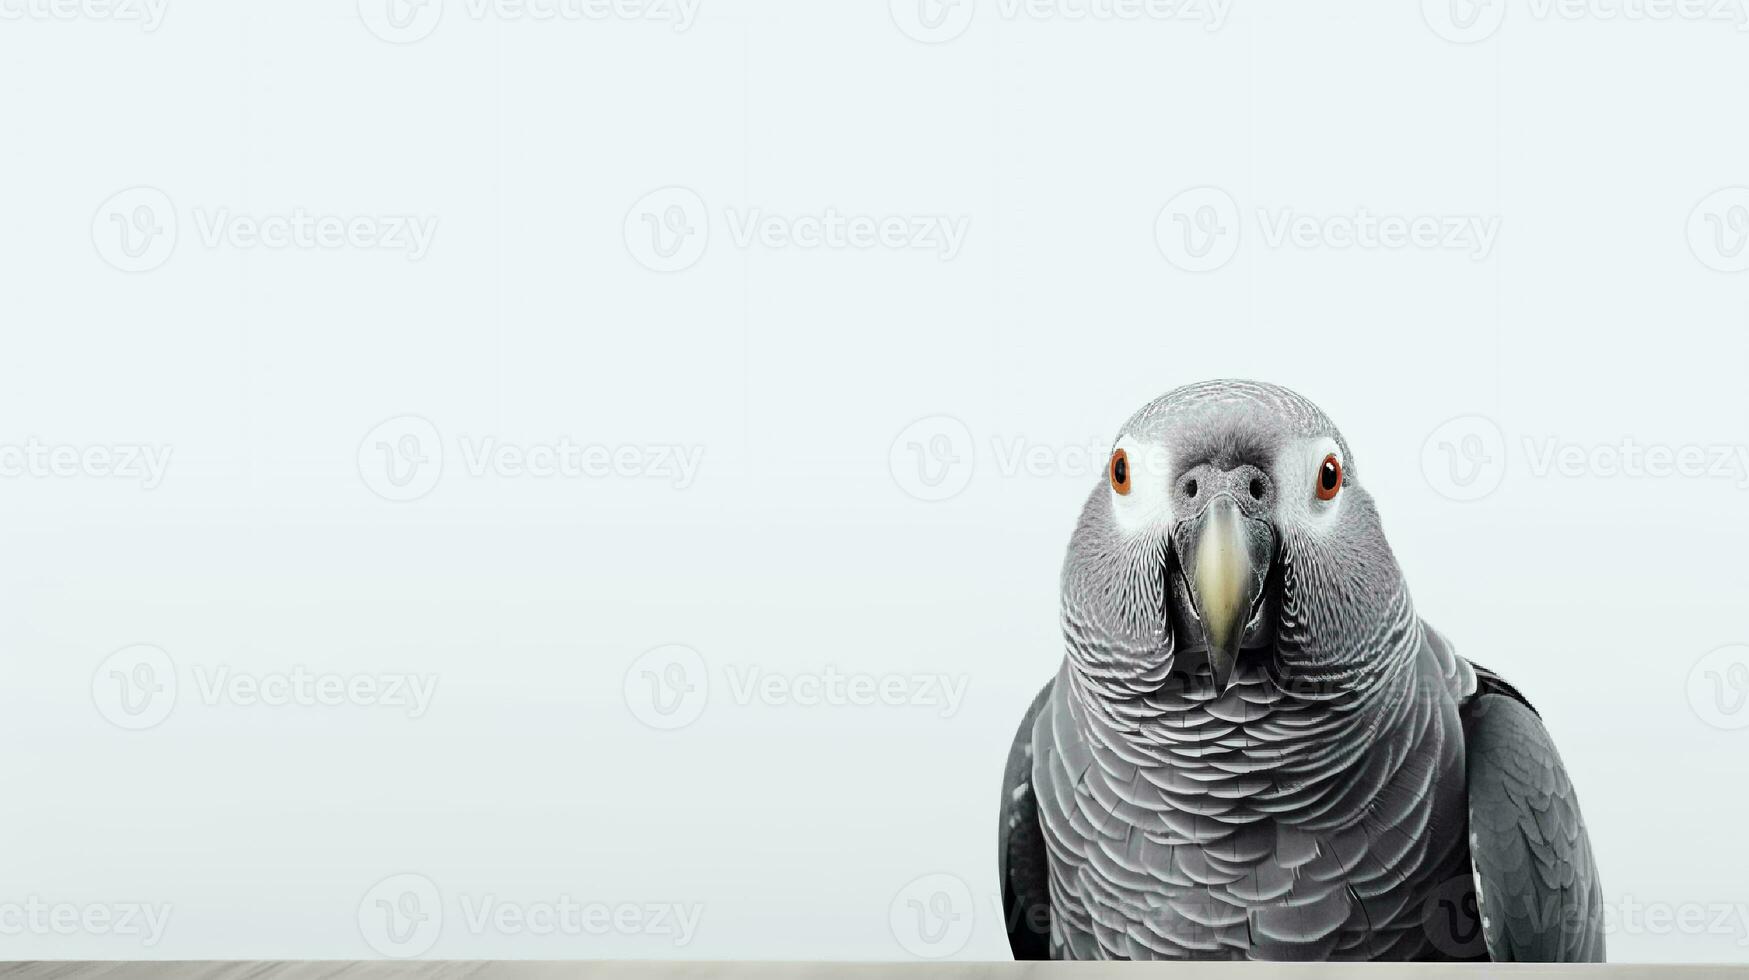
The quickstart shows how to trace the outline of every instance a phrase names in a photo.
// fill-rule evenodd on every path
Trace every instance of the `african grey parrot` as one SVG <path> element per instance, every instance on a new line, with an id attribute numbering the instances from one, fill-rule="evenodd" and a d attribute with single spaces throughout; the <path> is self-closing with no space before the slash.
<path id="1" fill-rule="evenodd" d="M 1011 750 L 1003 788 L 999 851 L 1010 942 L 1016 958 L 1095 958 L 1599 961 L 1604 953 L 1600 886 L 1574 790 L 1540 717 L 1515 687 L 1462 657 L 1417 614 L 1346 442 L 1319 408 L 1290 390 L 1257 382 L 1211 382 L 1175 389 L 1129 419 L 1072 535 L 1061 581 L 1062 666 L 1028 709 Z"/>

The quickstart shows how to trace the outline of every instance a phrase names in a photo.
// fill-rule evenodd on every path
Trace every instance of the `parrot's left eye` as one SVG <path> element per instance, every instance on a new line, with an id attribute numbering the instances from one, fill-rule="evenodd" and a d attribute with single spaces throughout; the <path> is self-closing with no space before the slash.
<path id="1" fill-rule="evenodd" d="M 1341 488 L 1343 476 L 1341 463 L 1333 453 L 1326 456 L 1318 471 L 1317 494 L 1318 499 L 1327 501 L 1333 499 Z"/>
<path id="2" fill-rule="evenodd" d="M 1128 495 L 1131 489 L 1131 477 L 1126 450 L 1120 448 L 1113 453 L 1109 465 L 1109 479 L 1113 490 L 1120 495 Z"/>

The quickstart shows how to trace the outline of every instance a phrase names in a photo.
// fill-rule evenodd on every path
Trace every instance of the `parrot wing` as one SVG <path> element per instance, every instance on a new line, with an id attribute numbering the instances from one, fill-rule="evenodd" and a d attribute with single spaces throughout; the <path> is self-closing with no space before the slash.
<path id="1" fill-rule="evenodd" d="M 1476 666 L 1476 692 L 1462 707 L 1466 746 L 1470 842 L 1478 911 L 1488 952 L 1494 962 L 1601 962 L 1604 956 L 1602 896 L 1592 852 L 1573 786 L 1541 719 L 1521 693 L 1489 670 Z"/>
<path id="2" fill-rule="evenodd" d="M 1050 927 L 1049 875 L 1045 840 L 1033 783 L 1034 735 L 1035 721 L 1053 693 L 1055 679 L 1044 686 L 1023 717 L 1008 756 L 1002 788 L 999 834 L 999 865 L 1009 941 L 1015 960 L 1048 960 Z"/>

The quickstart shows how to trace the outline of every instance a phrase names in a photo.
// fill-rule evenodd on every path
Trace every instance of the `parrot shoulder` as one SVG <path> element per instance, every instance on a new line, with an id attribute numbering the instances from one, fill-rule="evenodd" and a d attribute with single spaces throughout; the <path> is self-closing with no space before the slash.
<path id="1" fill-rule="evenodd" d="M 1441 681 L 1452 698 L 1462 704 L 1478 692 L 1478 670 L 1467 660 L 1456 653 L 1453 646 L 1446 637 L 1423 619 L 1420 623 L 1423 636 L 1422 654 L 1431 662 L 1435 676 Z"/>

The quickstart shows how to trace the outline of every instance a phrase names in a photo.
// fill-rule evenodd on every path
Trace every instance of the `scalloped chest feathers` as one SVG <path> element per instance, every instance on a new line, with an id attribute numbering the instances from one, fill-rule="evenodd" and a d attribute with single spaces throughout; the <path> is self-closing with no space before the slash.
<path id="1" fill-rule="evenodd" d="M 1289 701 L 1260 678 L 1239 681 L 1216 702 L 1099 702 L 1080 691 L 1066 668 L 1033 731 L 1033 775 L 1049 855 L 1053 955 L 1064 958 L 1305 959 L 1441 959 L 1422 923 L 1437 897 L 1469 882 L 1461 730 L 1454 703 L 1442 698 L 1408 698 L 1394 709 L 1365 718 L 1321 704 Z"/>

